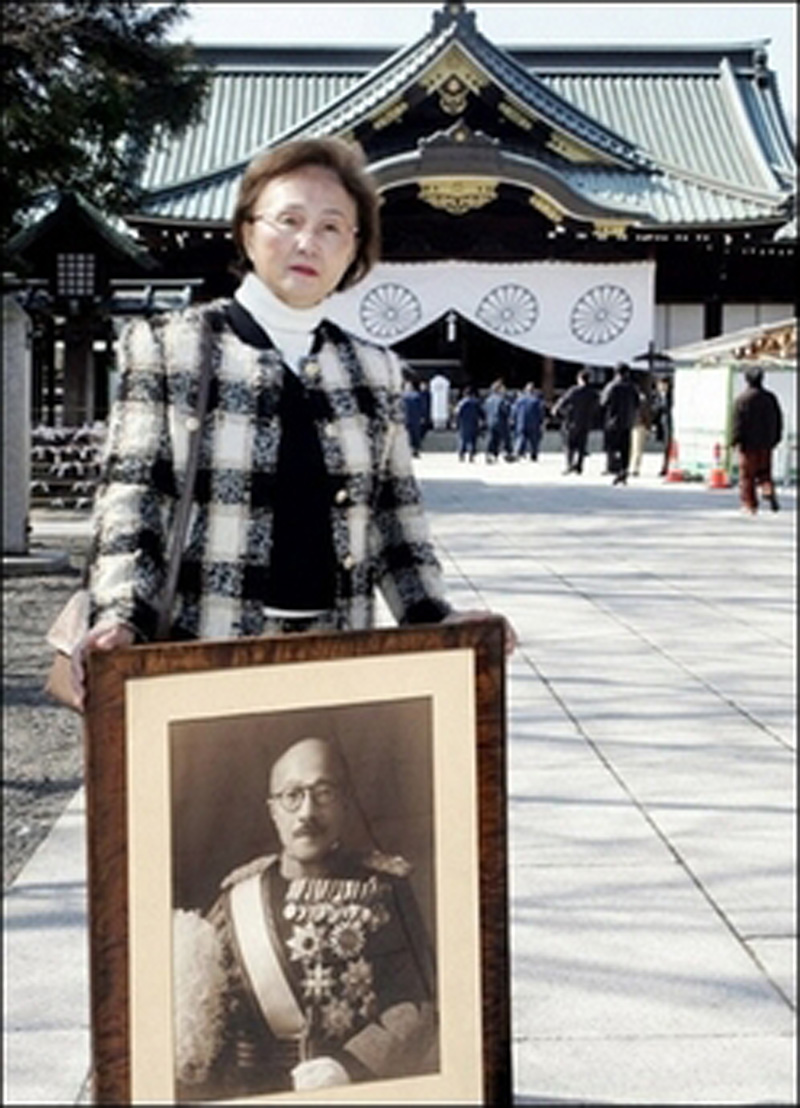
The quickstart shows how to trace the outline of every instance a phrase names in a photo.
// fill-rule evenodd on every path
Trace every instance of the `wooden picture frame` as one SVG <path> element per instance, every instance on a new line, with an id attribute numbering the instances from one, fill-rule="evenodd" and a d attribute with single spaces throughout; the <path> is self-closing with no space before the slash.
<path id="1" fill-rule="evenodd" d="M 371 1104 L 421 1101 L 497 1104 L 511 1102 L 505 739 L 505 669 L 502 620 L 492 617 L 459 623 L 369 631 L 150 645 L 91 655 L 85 725 L 91 963 L 91 999 L 95 1102 L 104 1104 L 209 1102 Z M 345 828 L 357 855 L 376 865 L 382 883 L 405 877 L 408 855 L 417 868 L 408 879 L 429 939 L 437 1025 L 427 1065 L 306 1092 L 244 1088 L 193 1097 L 177 1079 L 185 1042 L 184 957 L 177 924 L 199 927 L 232 865 L 248 865 L 253 854 L 273 857 L 265 845 L 269 765 L 298 739 L 313 734 L 335 744 L 348 777 Z"/>

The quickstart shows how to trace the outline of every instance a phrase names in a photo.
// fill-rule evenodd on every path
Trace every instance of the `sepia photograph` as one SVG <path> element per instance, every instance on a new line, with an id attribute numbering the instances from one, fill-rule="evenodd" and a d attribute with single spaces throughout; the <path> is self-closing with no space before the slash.
<path id="1" fill-rule="evenodd" d="M 138 647 L 92 658 L 94 695 L 87 711 L 93 1007 L 97 1094 L 104 1102 L 275 1103 L 306 1094 L 329 1103 L 408 1103 L 419 1099 L 490 1104 L 510 1079 L 509 997 L 503 721 L 503 628 L 498 619 L 449 626 Z"/>
<path id="2" fill-rule="evenodd" d="M 432 1072 L 438 1068 L 433 850 L 432 717 L 430 697 L 392 702 L 176 722 L 170 726 L 174 940 L 176 1099 L 193 1101 L 304 1087 L 310 1080 L 330 1085 Z"/>

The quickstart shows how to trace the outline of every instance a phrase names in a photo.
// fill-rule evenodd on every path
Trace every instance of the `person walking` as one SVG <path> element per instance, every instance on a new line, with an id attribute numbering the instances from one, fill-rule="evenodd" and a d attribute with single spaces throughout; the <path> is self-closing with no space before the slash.
<path id="1" fill-rule="evenodd" d="M 640 401 L 639 392 L 631 380 L 629 365 L 618 362 L 612 379 L 606 386 L 601 394 L 600 403 L 603 410 L 608 472 L 612 475 L 612 484 L 627 484 L 630 459 L 631 431 L 635 420 Z"/>
<path id="2" fill-rule="evenodd" d="M 460 462 L 467 458 L 470 462 L 474 462 L 478 444 L 478 439 L 484 424 L 484 415 L 483 406 L 478 396 L 477 391 L 473 386 L 467 386 L 456 408 L 455 420 L 458 437 L 458 454 Z"/>
<path id="3" fill-rule="evenodd" d="M 565 452 L 565 465 L 564 474 L 573 473 L 581 474 L 587 451 L 588 437 L 593 426 L 599 406 L 598 394 L 590 382 L 589 370 L 583 369 L 578 372 L 576 383 L 565 392 L 552 409 L 552 415 L 562 421 L 561 433 Z"/>
<path id="4" fill-rule="evenodd" d="M 657 441 L 663 444 L 662 461 L 659 476 L 664 477 L 668 473 L 673 437 L 672 399 L 672 380 L 666 376 L 657 378 L 654 406 L 654 419 Z"/>
<path id="5" fill-rule="evenodd" d="M 326 298 L 364 278 L 379 256 L 378 194 L 359 148 L 336 138 L 309 138 L 281 144 L 254 159 L 242 175 L 231 228 L 244 278 L 232 298 L 130 321 L 117 343 L 121 379 L 110 419 L 92 518 L 92 554 L 88 564 L 89 629 L 70 653 L 75 706 L 83 707 L 85 652 L 148 642 L 156 632 L 172 520 L 182 491 L 190 434 L 201 434 L 192 516 L 166 638 L 178 640 L 221 638 L 369 628 L 375 623 L 375 591 L 379 588 L 398 624 L 464 619 L 446 599 L 441 567 L 432 546 L 403 417 L 403 366 L 392 350 L 359 340 L 326 318 Z M 201 362 L 214 368 L 208 411 L 199 429 L 194 414 Z"/>
<path id="6" fill-rule="evenodd" d="M 432 395 L 429 382 L 425 380 L 419 380 L 418 387 L 421 398 L 423 415 L 422 422 L 422 432 L 421 449 L 424 444 L 425 436 L 433 429 L 432 410 Z"/>
<path id="7" fill-rule="evenodd" d="M 649 397 L 649 377 L 643 388 L 639 390 L 639 402 L 631 433 L 630 460 L 630 469 L 632 476 L 640 476 L 642 460 L 646 443 L 652 424 L 652 409 Z"/>
<path id="8" fill-rule="evenodd" d="M 735 399 L 732 416 L 731 445 L 739 448 L 739 486 L 742 511 L 753 516 L 759 508 L 758 489 L 774 511 L 780 510 L 772 472 L 772 452 L 783 436 L 783 416 L 780 404 L 775 394 L 764 386 L 764 370 L 757 366 L 745 370 L 746 387 Z"/>
<path id="9" fill-rule="evenodd" d="M 511 403 L 503 379 L 496 379 L 491 386 L 489 394 L 484 403 L 484 407 L 488 436 L 486 448 L 486 459 L 488 463 L 496 462 L 501 452 L 507 462 L 514 458 L 511 436 Z"/>
<path id="10" fill-rule="evenodd" d="M 423 396 L 417 384 L 412 378 L 405 380 L 403 395 L 405 423 L 409 438 L 413 457 L 419 457 L 426 428 L 425 407 Z"/>
<path id="11" fill-rule="evenodd" d="M 514 438 L 514 450 L 516 458 L 522 458 L 528 455 L 532 461 L 537 461 L 541 439 L 544 410 L 543 398 L 532 382 L 528 382 L 513 404 L 511 416 Z"/>

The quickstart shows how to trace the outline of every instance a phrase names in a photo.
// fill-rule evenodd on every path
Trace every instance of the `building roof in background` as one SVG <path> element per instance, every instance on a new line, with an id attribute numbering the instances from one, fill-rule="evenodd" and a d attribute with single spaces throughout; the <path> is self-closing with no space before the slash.
<path id="1" fill-rule="evenodd" d="M 37 257 L 47 259 L 52 255 L 54 244 L 60 244 L 62 249 L 70 239 L 74 247 L 84 249 L 93 238 L 100 252 L 109 260 L 114 260 L 124 267 L 131 265 L 143 273 L 155 270 L 158 265 L 151 256 L 131 235 L 122 221 L 108 216 L 79 193 L 71 192 L 60 193 L 54 192 L 49 198 L 40 219 L 20 231 L 7 242 L 6 249 L 9 256 L 24 261 Z"/>
<path id="2" fill-rule="evenodd" d="M 513 156 L 558 177 L 565 190 L 600 208 L 616 210 L 646 225 L 689 227 L 788 223 L 787 200 L 796 192 L 797 160 L 764 42 L 698 47 L 548 47 L 501 49 L 484 37 L 462 5 L 449 5 L 434 13 L 430 31 L 418 41 L 398 51 L 338 48 L 197 47 L 198 59 L 215 74 L 202 122 L 151 155 L 143 179 L 145 198 L 133 218 L 221 225 L 229 222 L 241 173 L 253 155 L 279 140 L 306 134 L 346 134 L 383 128 L 381 138 L 406 125 L 423 96 L 446 98 L 448 80 L 464 91 L 464 118 L 469 125 L 470 104 L 483 97 L 483 124 L 489 107 L 505 128 L 500 144 L 508 151 L 508 120 L 519 125 L 519 145 Z M 532 150 L 531 135 L 545 134 L 541 150 Z M 446 110 L 459 103 L 456 93 Z M 443 116 L 442 129 L 454 120 Z"/>
<path id="3" fill-rule="evenodd" d="M 666 352 L 677 365 L 714 365 L 736 363 L 776 363 L 797 364 L 797 318 L 762 324 L 721 335 L 705 341 L 674 348 Z"/>

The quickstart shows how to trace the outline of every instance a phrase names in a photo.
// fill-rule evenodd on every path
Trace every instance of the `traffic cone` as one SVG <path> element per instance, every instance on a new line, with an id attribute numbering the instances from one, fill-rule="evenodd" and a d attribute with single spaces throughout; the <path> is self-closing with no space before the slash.
<path id="1" fill-rule="evenodd" d="M 715 443 L 713 450 L 713 465 L 708 478 L 708 488 L 713 489 L 730 488 L 730 483 L 728 475 L 722 463 L 722 453 L 720 443 Z"/>
<path id="2" fill-rule="evenodd" d="M 673 439 L 670 445 L 668 467 L 665 479 L 668 482 L 679 482 L 684 480 L 684 475 L 678 464 L 679 453 L 677 440 Z"/>

